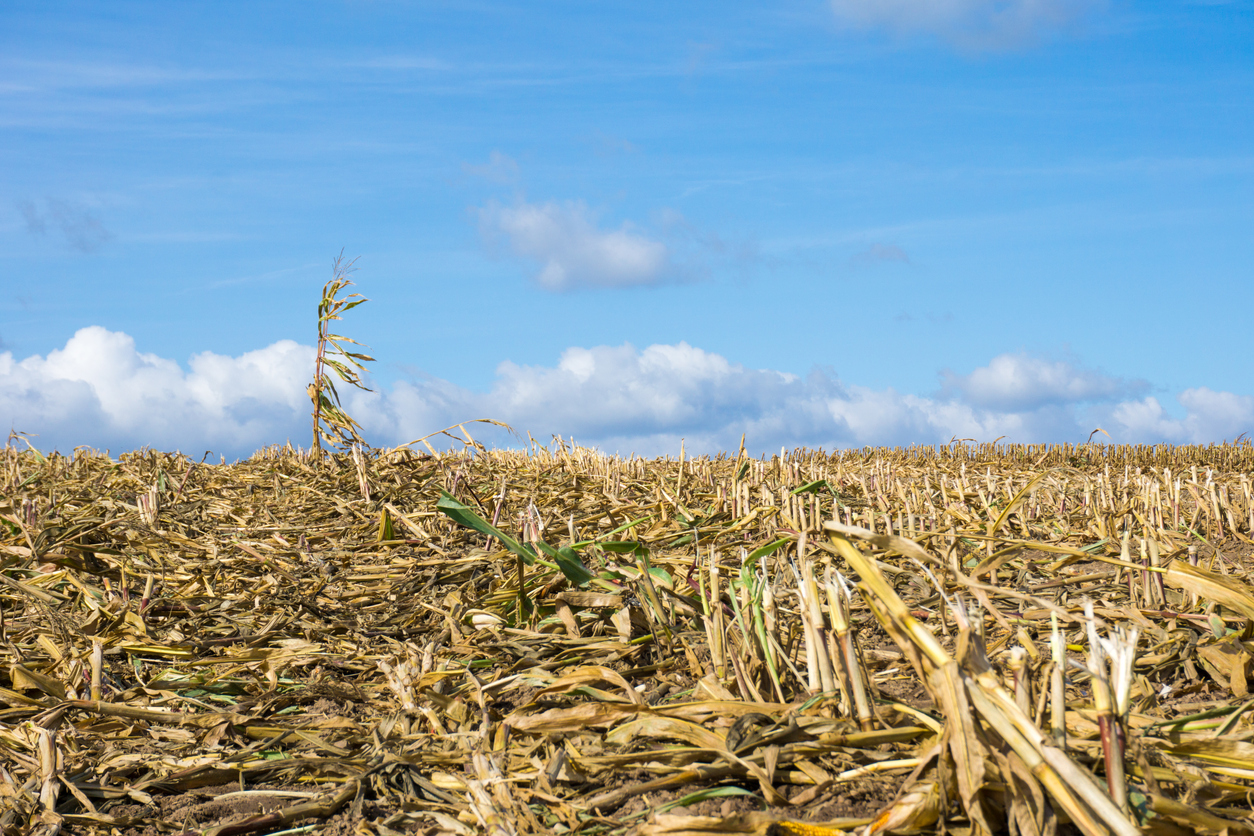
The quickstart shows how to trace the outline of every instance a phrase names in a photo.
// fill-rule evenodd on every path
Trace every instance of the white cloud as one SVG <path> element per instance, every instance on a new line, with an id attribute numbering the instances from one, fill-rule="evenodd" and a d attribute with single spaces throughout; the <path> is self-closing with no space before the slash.
<path id="1" fill-rule="evenodd" d="M 1178 397 L 1185 417 L 1173 419 L 1153 398 L 1131 399 L 1145 384 L 1127 382 L 1060 362 L 1049 362 L 1019 355 L 1002 355 L 966 376 L 950 376 L 951 385 L 934 398 L 845 384 L 832 373 L 816 369 L 804 378 L 778 371 L 749 368 L 683 342 L 640 349 L 630 345 L 567 349 L 554 366 L 524 366 L 510 362 L 500 363 L 492 390 L 478 394 L 437 379 L 397 384 L 390 393 L 354 394 L 350 408 L 380 440 L 408 441 L 467 418 L 493 417 L 544 440 L 555 433 L 609 451 L 647 455 L 673 451 L 682 437 L 691 451 L 714 452 L 736 448 L 743 433 L 755 450 L 802 446 L 832 449 L 853 446 L 946 443 L 953 437 L 1026 442 L 1085 440 L 1095 426 L 1103 426 L 1117 442 L 1204 442 L 1233 438 L 1254 422 L 1254 398 L 1196 389 L 1187 390 Z"/>
<path id="2" fill-rule="evenodd" d="M 489 241 L 504 237 L 514 254 L 538 262 L 540 268 L 535 280 L 544 288 L 555 292 L 590 287 L 621 287 L 657 284 L 676 276 L 667 245 L 644 234 L 633 225 L 625 222 L 618 229 L 601 229 L 596 216 L 583 202 L 532 204 L 521 201 L 510 207 L 491 201 L 478 210 L 481 230 Z"/>
<path id="3" fill-rule="evenodd" d="M 964 48 L 985 49 L 1004 49 L 1033 42 L 1045 33 L 1064 28 L 1105 5 L 1104 0 L 831 0 L 831 7 L 838 21 L 853 27 L 883 29 L 899 35 L 932 34 Z"/>
<path id="4" fill-rule="evenodd" d="M 967 375 L 957 375 L 947 370 L 943 375 L 946 389 L 960 394 L 964 400 L 978 407 L 1004 411 L 1020 411 L 1037 409 L 1049 404 L 1111 400 L 1145 388 L 1142 382 L 1128 382 L 1093 371 L 1082 369 L 1064 361 L 1050 361 L 1020 353 L 999 355 L 986 366 L 977 369 Z"/>
<path id="5" fill-rule="evenodd" d="M 305 383 L 312 375 L 314 351 L 289 340 L 233 358 L 206 352 L 193 356 L 186 372 L 174 361 L 137 351 L 132 337 L 96 326 L 79 330 L 62 349 L 16 361 L 11 352 L 0 353 L 0 420 L 19 430 L 38 434 L 37 444 L 67 450 L 80 444 L 118 450 L 149 446 L 183 450 L 212 449 L 239 455 L 263 445 L 304 437 Z"/>
<path id="6" fill-rule="evenodd" d="M 1184 423 L 1187 436 L 1191 441 L 1202 442 L 1225 440 L 1233 440 L 1242 434 L 1254 433 L 1254 398 L 1226 392 L 1217 392 L 1205 387 L 1186 389 L 1179 397 L 1179 402 L 1188 410 Z"/>
<path id="7" fill-rule="evenodd" d="M 674 345 L 571 347 L 551 367 L 501 363 L 491 390 L 477 393 L 436 378 L 406 381 L 376 392 L 345 391 L 346 405 L 375 445 L 407 442 L 455 423 L 481 417 L 503 420 L 543 441 L 555 433 L 612 452 L 652 455 L 676 450 L 682 437 L 693 453 L 735 449 L 744 433 L 753 450 L 946 443 L 952 437 L 1029 442 L 1083 440 L 1095 426 L 1103 426 L 1117 442 L 1208 442 L 1234 438 L 1254 427 L 1254 398 L 1200 387 L 1179 393 L 1180 416 L 1172 416 L 1155 397 L 1132 397 L 1128 383 L 1069 365 L 1004 354 L 968 375 L 952 375 L 940 394 L 929 397 L 845 384 L 832 373 L 816 369 L 804 378 L 778 371 L 750 368 L 683 342 Z M 171 360 L 138 351 L 129 335 L 91 326 L 76 333 L 62 349 L 20 360 L 0 352 L 0 421 L 35 435 L 37 447 L 66 451 L 80 444 L 117 452 L 146 445 L 195 453 L 208 449 L 236 458 L 273 443 L 309 443 L 309 407 L 304 388 L 312 373 L 313 349 L 287 340 L 234 358 L 207 352 L 193 356 L 185 368 Z M 489 440 L 508 444 L 508 436 L 487 434 Z"/>

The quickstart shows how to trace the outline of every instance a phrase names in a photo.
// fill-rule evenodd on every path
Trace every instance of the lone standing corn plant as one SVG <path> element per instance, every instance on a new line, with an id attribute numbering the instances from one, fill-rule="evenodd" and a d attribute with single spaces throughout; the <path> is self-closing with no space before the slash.
<path id="1" fill-rule="evenodd" d="M 353 283 L 347 278 L 355 269 L 356 258 L 345 263 L 342 251 L 333 264 L 333 277 L 324 287 L 318 309 L 318 337 L 314 379 L 307 389 L 313 405 L 313 451 L 320 458 L 323 440 L 330 445 L 366 444 L 359 433 L 360 425 L 342 409 L 337 391 L 328 370 L 333 371 L 341 380 L 365 391 L 372 391 L 361 382 L 358 371 L 366 371 L 362 363 L 375 360 L 368 355 L 347 350 L 343 344 L 360 345 L 356 340 L 330 332 L 331 322 L 342 319 L 341 314 L 367 301 L 361 294 L 353 293 L 341 298 L 338 294 Z"/>

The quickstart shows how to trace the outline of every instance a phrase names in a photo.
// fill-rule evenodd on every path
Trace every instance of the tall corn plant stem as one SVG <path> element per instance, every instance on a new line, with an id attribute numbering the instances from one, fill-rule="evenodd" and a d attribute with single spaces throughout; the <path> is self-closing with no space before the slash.
<path id="1" fill-rule="evenodd" d="M 324 286 L 318 309 L 318 337 L 313 381 L 307 389 L 313 405 L 312 419 L 313 425 L 312 451 L 317 458 L 321 456 L 323 441 L 347 446 L 356 443 L 364 446 L 365 442 L 359 434 L 360 425 L 342 409 L 339 396 L 332 379 L 331 371 L 342 381 L 365 391 L 370 391 L 357 373 L 366 371 L 363 363 L 372 362 L 374 358 L 345 347 L 360 345 L 357 341 L 331 332 L 331 323 L 342 319 L 342 314 L 368 300 L 355 292 L 341 298 L 338 294 L 353 283 L 347 277 L 353 272 L 355 260 L 345 262 L 342 252 L 333 264 L 333 278 Z"/>

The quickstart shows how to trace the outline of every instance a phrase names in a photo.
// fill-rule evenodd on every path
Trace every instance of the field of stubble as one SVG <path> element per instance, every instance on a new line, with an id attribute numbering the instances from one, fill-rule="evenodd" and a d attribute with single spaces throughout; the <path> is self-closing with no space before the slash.
<path id="1" fill-rule="evenodd" d="M 1254 518 L 1254 447 L 1247 443 L 1211 447 L 963 446 L 707 458 L 626 459 L 561 445 L 524 451 L 360 452 L 319 461 L 279 448 L 229 466 L 151 451 L 47 457 L 11 446 L 3 451 L 0 502 L 0 825 L 3 833 L 714 834 L 941 833 L 1254 834 L 1254 726 L 1250 725 L 1254 592 L 1246 583 Z"/>

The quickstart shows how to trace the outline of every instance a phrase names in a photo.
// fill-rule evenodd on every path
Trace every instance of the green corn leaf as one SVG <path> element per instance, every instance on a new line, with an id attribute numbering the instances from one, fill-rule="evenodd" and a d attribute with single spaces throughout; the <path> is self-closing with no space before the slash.
<path id="1" fill-rule="evenodd" d="M 677 807 L 686 807 L 710 799 L 742 796 L 757 797 L 755 793 L 738 786 L 721 786 L 700 790 L 670 802 L 665 803 L 657 808 L 657 812 L 664 812 Z"/>
<path id="2" fill-rule="evenodd" d="M 589 571 L 575 551 L 569 547 L 564 547 L 555 548 L 542 541 L 536 544 L 538 548 L 554 561 L 565 576 L 571 583 L 577 586 L 584 586 L 596 576 Z"/>
<path id="3" fill-rule="evenodd" d="M 436 508 L 457 523 L 491 537 L 495 537 L 509 550 L 521 558 L 527 565 L 532 565 L 536 558 L 535 553 L 521 543 L 505 534 L 475 513 L 471 508 L 461 503 L 446 492 L 441 490 L 441 495 L 436 504 Z"/>
<path id="4" fill-rule="evenodd" d="M 788 538 L 782 538 L 751 551 L 746 561 L 746 565 L 752 565 L 758 560 L 771 554 L 783 547 L 791 540 Z"/>
<path id="5" fill-rule="evenodd" d="M 605 541 L 597 544 L 599 547 L 608 552 L 619 554 L 634 554 L 641 551 L 647 551 L 643 545 L 635 541 Z"/>
<path id="6" fill-rule="evenodd" d="M 650 576 L 663 582 L 669 588 L 673 588 L 674 582 L 672 575 L 666 568 L 649 565 L 648 572 Z"/>
<path id="7" fill-rule="evenodd" d="M 647 515 L 626 522 L 606 534 L 600 536 L 611 537 L 629 529 L 637 525 L 648 521 L 652 519 L 654 515 Z"/>

